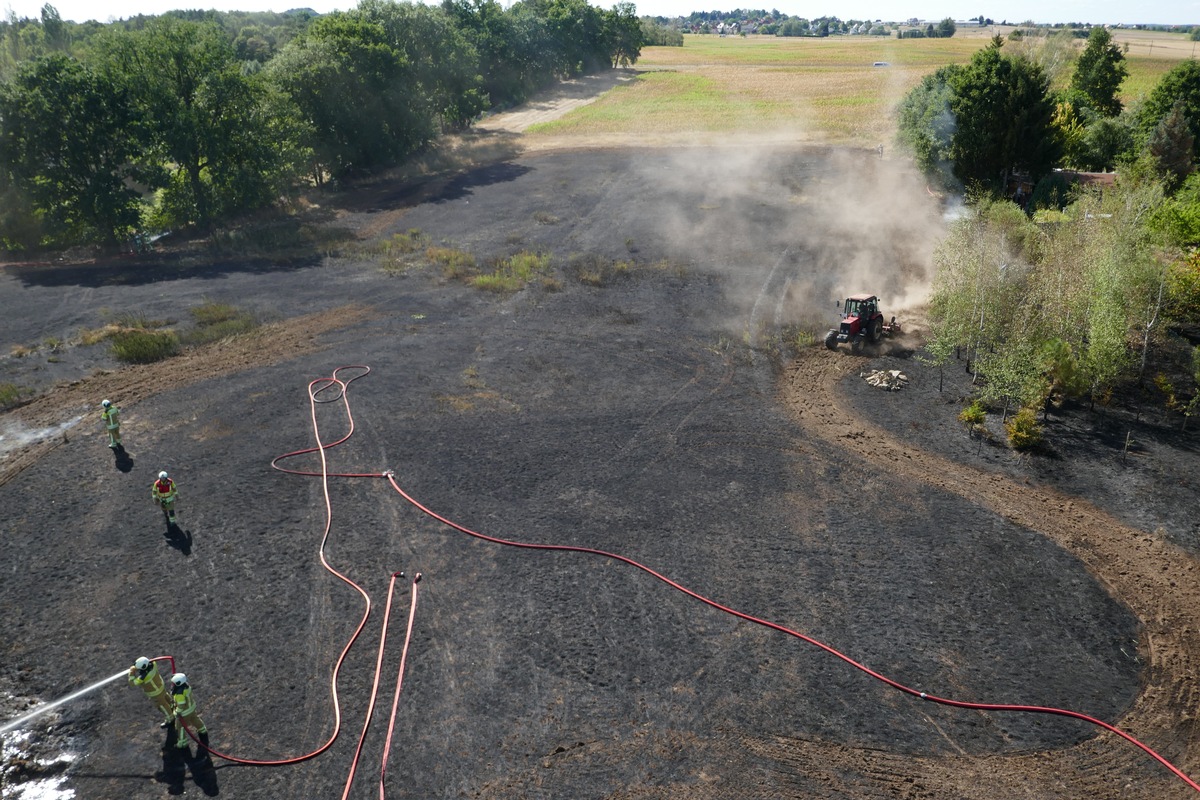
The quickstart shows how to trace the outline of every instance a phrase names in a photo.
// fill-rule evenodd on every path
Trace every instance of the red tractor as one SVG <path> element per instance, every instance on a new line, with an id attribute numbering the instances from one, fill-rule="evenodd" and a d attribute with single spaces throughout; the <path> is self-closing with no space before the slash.
<path id="1" fill-rule="evenodd" d="M 838 306 L 841 311 L 842 320 L 838 329 L 830 329 L 825 338 L 825 346 L 831 350 L 836 349 L 839 342 L 849 342 L 853 352 L 858 353 L 865 344 L 875 345 L 885 336 L 897 335 L 900 331 L 900 325 L 893 316 L 890 322 L 884 322 L 883 314 L 879 310 L 877 297 L 873 295 L 855 295 L 846 299 L 844 305 L 839 301 Z"/>

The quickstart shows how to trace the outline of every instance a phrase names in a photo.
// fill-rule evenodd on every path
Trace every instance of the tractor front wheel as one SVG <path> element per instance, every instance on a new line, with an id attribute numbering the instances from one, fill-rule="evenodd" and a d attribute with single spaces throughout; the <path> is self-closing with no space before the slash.
<path id="1" fill-rule="evenodd" d="M 824 341 L 825 346 L 830 350 L 836 350 L 837 346 L 837 333 L 834 331 L 829 331 Z"/>
<path id="2" fill-rule="evenodd" d="M 864 343 L 865 335 L 860 333 L 851 340 L 851 351 L 856 354 L 860 352 Z"/>

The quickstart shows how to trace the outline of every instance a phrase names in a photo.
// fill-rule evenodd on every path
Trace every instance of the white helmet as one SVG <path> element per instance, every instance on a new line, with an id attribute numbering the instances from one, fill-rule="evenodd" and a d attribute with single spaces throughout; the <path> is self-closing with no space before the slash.
<path id="1" fill-rule="evenodd" d="M 160 480 L 164 480 L 168 478 L 168 473 L 165 471 L 159 471 L 161 472 L 157 475 Z"/>
<path id="2" fill-rule="evenodd" d="M 101 405 L 106 408 L 107 408 L 111 406 L 112 404 L 110 400 L 106 399 L 103 399 Z"/>
<path id="3" fill-rule="evenodd" d="M 152 662 L 145 657 L 138 657 L 135 662 L 135 667 L 140 671 L 144 672 L 148 671 L 151 666 Z"/>
<path id="4" fill-rule="evenodd" d="M 176 686 L 184 686 L 188 684 L 187 679 L 185 673 L 175 673 L 170 679 L 172 684 Z"/>

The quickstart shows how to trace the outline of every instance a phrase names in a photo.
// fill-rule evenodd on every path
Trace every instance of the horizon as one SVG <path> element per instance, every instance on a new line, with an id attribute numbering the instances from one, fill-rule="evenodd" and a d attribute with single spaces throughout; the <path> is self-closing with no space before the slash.
<path id="1" fill-rule="evenodd" d="M 1131 4 L 1114 0 L 1069 0 L 1057 3 L 1048 11 L 1046 4 L 1027 0 L 1012 0 L 998 4 L 1001 8 L 984 8 L 988 3 L 963 2 L 959 0 L 920 0 L 898 15 L 896 3 L 879 0 L 852 0 L 824 3 L 818 9 L 808 2 L 798 3 L 794 1 L 785 3 L 732 5 L 714 10 L 727 13 L 737 9 L 761 9 L 804 18 L 836 17 L 842 20 L 880 20 L 886 22 L 902 22 L 911 18 L 936 22 L 948 17 L 960 21 L 979 16 L 1014 25 L 1029 22 L 1041 25 L 1065 24 L 1185 26 L 1200 25 L 1200 0 L 1181 3 L 1158 0 L 1140 4 L 1131 12 Z M 79 0 L 49 1 L 63 19 L 79 23 L 94 20 L 104 23 L 143 15 L 154 16 L 181 9 L 199 9 L 226 12 L 279 12 L 307 8 L 321 14 L 354 9 L 359 3 L 349 0 L 322 0 L 306 3 L 301 0 L 218 0 L 206 3 L 180 3 L 176 0 L 120 0 L 105 6 L 104 17 L 97 16 L 95 4 Z M 708 11 L 694 6 L 695 0 L 650 0 L 636 3 L 637 15 L 674 18 Z M 40 19 L 41 9 L 48 0 L 7 0 L 4 4 L 5 17 Z M 591 2 L 597 7 L 609 9 L 615 2 L 607 3 Z M 511 0 L 500 0 L 505 7 L 511 6 Z"/>

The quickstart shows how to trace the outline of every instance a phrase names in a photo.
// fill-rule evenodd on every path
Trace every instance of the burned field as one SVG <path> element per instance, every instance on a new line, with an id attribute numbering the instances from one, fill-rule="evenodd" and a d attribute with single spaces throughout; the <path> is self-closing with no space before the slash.
<path id="1" fill-rule="evenodd" d="M 840 798 L 1185 797 L 1191 790 L 1139 749 L 1078 719 L 942 707 L 894 690 L 813 644 L 711 606 L 620 560 L 581 551 L 524 549 L 472 536 L 417 510 L 382 474 L 427 508 L 472 531 L 512 542 L 577 547 L 626 557 L 723 606 L 812 637 L 904 685 L 959 701 L 1068 708 L 1126 728 L 1190 775 L 1200 766 L 1194 739 L 1196 490 L 1200 467 L 1193 441 L 1142 417 L 1136 458 L 1121 460 L 1122 410 L 1064 410 L 1058 454 L 1022 458 L 971 439 L 954 419 L 970 386 L 961 372 L 942 380 L 919 361 L 919 328 L 892 347 L 862 355 L 795 343 L 795 331 L 832 324 L 834 297 L 867 291 L 901 319 L 925 280 L 923 250 L 940 217 L 902 173 L 861 153 L 776 149 L 749 156 L 736 150 L 554 152 L 514 159 L 410 191 L 381 185 L 329 201 L 330 222 L 378 240 L 419 231 L 431 245 L 472 254 L 481 265 L 525 251 L 550 254 L 554 270 L 514 294 L 482 292 L 436 266 L 398 268 L 367 252 L 294 261 L 185 263 L 176 256 L 71 267 L 8 265 L 0 278 L 6 341 L 64 339 L 115 307 L 166 319 L 205 299 L 239 304 L 275 320 L 254 333 L 151 366 L 117 370 L 100 347 L 68 348 L 53 365 L 7 359 L 5 380 L 54 388 L 3 418 L 8 431 L 56 431 L 8 453 L 0 468 L 4 720 L 121 670 L 139 656 L 171 655 L 192 681 L 214 750 L 252 761 L 294 760 L 323 746 L 336 730 L 330 673 L 365 612 L 364 598 L 321 566 L 320 553 L 371 597 L 372 611 L 338 675 L 340 734 L 319 757 L 270 768 L 171 752 L 141 694 L 119 682 L 64 706 L 34 729 L 76 760 L 61 765 L 66 787 L 89 799 L 178 794 L 259 798 L 333 796 L 358 768 L 349 797 L 375 796 L 415 574 L 422 574 L 386 774 L 388 797 Z M 326 444 L 351 432 L 345 404 L 310 401 L 308 385 L 349 364 L 371 367 L 345 389 L 354 435 L 326 452 L 328 472 L 359 474 L 323 480 L 271 469 L 272 458 L 314 446 L 314 419 Z M 178 481 L 180 529 L 166 532 L 148 489 L 161 468 Z M 404 570 L 394 602 L 372 724 L 355 756 L 372 694 L 389 579 Z M 126 456 L 115 460 L 97 420 L 105 396 L 123 406 Z M 859 377 L 864 369 L 904 369 L 905 388 L 885 393 Z M 319 474 L 322 461 L 310 452 L 281 465 Z M 38 770 L 7 770 L 5 792 Z"/>

